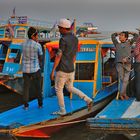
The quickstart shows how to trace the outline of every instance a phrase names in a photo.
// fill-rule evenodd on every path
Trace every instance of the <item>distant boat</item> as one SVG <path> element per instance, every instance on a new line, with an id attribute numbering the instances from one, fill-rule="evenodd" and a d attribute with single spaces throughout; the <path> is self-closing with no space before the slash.
<path id="1" fill-rule="evenodd" d="M 102 33 L 98 32 L 98 27 L 93 25 L 91 22 L 87 22 L 83 23 L 83 25 L 77 27 L 77 33 L 76 31 L 77 36 L 82 37 L 87 37 L 92 34 L 100 34 Z"/>
<path id="2" fill-rule="evenodd" d="M 53 32 L 51 32 L 52 28 L 52 25 L 48 22 L 31 19 L 26 16 L 12 16 L 7 20 L 0 20 L 0 87 L 1 87 L 0 91 L 2 92 L 6 89 L 8 89 L 21 94 L 22 92 L 22 86 L 21 86 L 23 82 L 22 77 L 21 64 L 22 56 L 21 49 L 21 45 L 27 38 L 27 32 L 29 27 L 32 26 L 36 28 L 37 28 L 39 36 L 39 42 L 42 46 L 43 49 L 43 45 L 53 39 Z"/>
<path id="3" fill-rule="evenodd" d="M 114 70 L 113 64 L 114 62 L 114 58 L 109 58 L 107 63 L 103 63 L 102 60 L 107 52 L 113 47 L 112 43 L 108 42 L 104 42 L 91 40 L 79 40 L 79 48 L 77 53 L 75 65 L 76 67 L 74 86 L 81 90 L 90 97 L 93 98 L 93 107 L 88 111 L 86 103 L 77 96 L 64 90 L 66 108 L 67 114 L 63 116 L 56 115 L 52 115 L 52 112 L 57 111 L 59 108 L 57 99 L 54 87 L 52 82 L 50 79 L 50 75 L 54 61 L 56 52 L 59 46 L 59 42 L 57 41 L 48 43 L 44 45 L 45 51 L 44 71 L 43 78 L 43 85 L 44 105 L 42 109 L 38 108 L 36 99 L 29 103 L 29 110 L 23 110 L 23 105 L 0 114 L 0 133 L 9 133 L 15 136 L 26 137 L 47 138 L 51 136 L 56 132 L 62 128 L 73 124 L 85 121 L 84 119 L 91 116 L 96 114 L 99 111 L 106 105 L 116 96 L 117 90 L 117 84 L 114 78 L 113 72 Z"/>

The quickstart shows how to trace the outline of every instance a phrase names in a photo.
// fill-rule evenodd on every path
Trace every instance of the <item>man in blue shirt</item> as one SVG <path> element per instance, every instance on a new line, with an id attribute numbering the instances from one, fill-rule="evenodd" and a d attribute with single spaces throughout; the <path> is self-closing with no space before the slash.
<path id="1" fill-rule="evenodd" d="M 38 40 L 38 33 L 36 29 L 32 27 L 30 27 L 28 31 L 28 37 L 29 39 L 23 44 L 22 53 L 23 51 L 22 62 L 22 67 L 24 83 L 23 100 L 24 105 L 24 109 L 28 109 L 29 104 L 28 103 L 29 97 L 29 93 L 30 85 L 32 84 L 33 87 L 36 87 L 36 91 L 38 102 L 39 108 L 42 108 L 43 103 L 42 102 L 41 84 L 41 74 L 40 67 L 42 64 L 42 56 L 43 54 L 41 45 L 37 42 Z M 30 82 L 33 81 L 32 83 Z"/>

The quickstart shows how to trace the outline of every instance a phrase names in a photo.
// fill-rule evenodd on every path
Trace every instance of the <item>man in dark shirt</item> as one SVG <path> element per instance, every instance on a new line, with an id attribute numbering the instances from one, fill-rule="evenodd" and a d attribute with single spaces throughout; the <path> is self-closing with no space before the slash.
<path id="1" fill-rule="evenodd" d="M 61 37 L 59 43 L 59 47 L 58 52 L 56 56 L 54 64 L 51 75 L 51 80 L 54 80 L 54 73 L 56 69 L 55 87 L 56 93 L 57 94 L 60 108 L 60 111 L 54 112 L 54 114 L 65 115 L 66 113 L 64 101 L 63 89 L 65 84 L 68 91 L 76 94 L 86 101 L 89 109 L 91 108 L 92 104 L 92 99 L 90 98 L 81 91 L 73 87 L 74 75 L 74 63 L 78 46 L 78 40 L 76 36 L 70 31 L 71 25 L 71 24 L 70 20 L 64 19 L 60 19 L 58 26 Z"/>
<path id="2" fill-rule="evenodd" d="M 115 33 L 113 33 L 111 37 L 112 37 L 112 41 L 115 46 L 116 50 L 116 57 L 115 55 L 116 63 L 116 67 L 118 74 L 118 90 L 120 94 L 120 97 L 122 100 L 127 99 L 129 98 L 126 93 L 126 89 L 129 79 L 129 77 L 131 69 L 131 47 L 132 45 L 136 40 L 138 36 L 136 33 L 124 31 L 123 32 Z M 128 39 L 130 33 L 131 34 L 134 36 L 132 39 Z M 119 42 L 116 37 L 119 36 Z"/>
<path id="3" fill-rule="evenodd" d="M 137 101 L 140 101 L 140 29 L 139 28 L 137 29 L 139 32 L 139 36 L 136 42 L 136 47 L 135 45 L 133 56 L 134 54 L 135 61 L 134 65 L 135 79 L 134 77 L 135 85 L 134 83 L 135 87 L 135 96 Z"/>

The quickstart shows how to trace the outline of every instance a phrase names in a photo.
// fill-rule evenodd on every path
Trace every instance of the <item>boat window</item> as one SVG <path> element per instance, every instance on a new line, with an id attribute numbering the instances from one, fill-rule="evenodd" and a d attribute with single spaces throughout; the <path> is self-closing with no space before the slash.
<path id="1" fill-rule="evenodd" d="M 12 54 L 13 53 L 17 53 L 18 51 L 18 49 L 11 49 Z"/>
<path id="2" fill-rule="evenodd" d="M 15 37 L 20 38 L 25 38 L 26 36 L 26 30 L 17 30 L 17 35 L 16 33 L 17 36 Z"/>
<path id="3" fill-rule="evenodd" d="M 94 66 L 95 68 L 94 63 L 76 63 L 76 69 L 75 76 L 75 80 L 93 80 L 94 76 Z"/>
<path id="4" fill-rule="evenodd" d="M 0 38 L 4 38 L 4 29 L 2 29 L 4 28 L 0 29 Z"/>
<path id="5" fill-rule="evenodd" d="M 11 53 L 10 51 L 8 58 L 8 62 L 20 63 L 21 53 L 20 49 L 11 49 Z"/>
<path id="6" fill-rule="evenodd" d="M 3 42 L 1 43 L 0 44 L 0 54 L 2 57 L 6 56 L 8 48 L 10 44 L 8 43 Z"/>
<path id="7" fill-rule="evenodd" d="M 5 37 L 8 38 L 10 37 L 10 32 L 9 28 L 6 28 L 5 33 Z"/>

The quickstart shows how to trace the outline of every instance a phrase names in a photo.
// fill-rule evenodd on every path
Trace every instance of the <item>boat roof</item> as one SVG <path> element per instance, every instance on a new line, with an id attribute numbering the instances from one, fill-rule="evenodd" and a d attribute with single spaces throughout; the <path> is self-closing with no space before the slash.
<path id="1" fill-rule="evenodd" d="M 34 27 L 41 32 L 46 32 L 44 31 L 48 32 L 51 31 L 51 27 L 47 27 L 37 26 L 34 25 L 32 26 L 28 24 L 13 24 L 10 26 L 19 26 L 23 27 L 21 26 L 26 27 L 24 26 L 30 27 Z M 8 27 L 8 24 L 6 24 L 1 26 L 0 27 L 1 28 Z"/>
<path id="2" fill-rule="evenodd" d="M 52 23 L 48 21 L 43 21 L 29 18 L 26 16 L 13 16 L 15 17 L 10 17 L 6 20 L 2 19 L 0 19 L 0 26 L 4 26 L 8 24 L 9 23 L 12 25 L 20 25 L 23 26 L 21 25 L 26 26 L 24 25 L 33 26 L 46 28 L 47 27 L 51 28 L 53 23 Z"/>
<path id="3" fill-rule="evenodd" d="M 98 44 L 98 42 L 101 46 L 102 44 L 102 48 L 113 48 L 114 46 L 112 42 L 107 40 L 94 40 L 90 39 L 80 38 L 79 41 L 79 45 L 93 44 Z M 54 41 L 47 43 L 46 42 L 45 48 L 49 47 L 58 48 L 59 46 L 59 41 L 57 40 L 58 41 Z"/>

